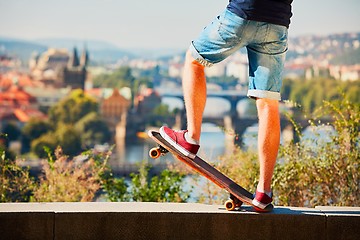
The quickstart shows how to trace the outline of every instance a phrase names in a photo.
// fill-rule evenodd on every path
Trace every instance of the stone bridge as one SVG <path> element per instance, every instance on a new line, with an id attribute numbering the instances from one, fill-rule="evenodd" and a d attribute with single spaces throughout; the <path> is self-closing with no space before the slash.
<path id="1" fill-rule="evenodd" d="M 238 103 L 243 100 L 248 99 L 246 92 L 242 91 L 232 90 L 228 90 L 224 91 L 207 91 L 207 98 L 221 98 L 227 100 L 230 104 L 230 110 L 224 115 L 216 117 L 216 116 L 203 116 L 203 122 L 212 123 L 218 126 L 223 129 L 225 133 L 230 133 L 236 136 L 234 140 L 236 144 L 241 145 L 242 141 L 242 137 L 244 133 L 247 128 L 254 125 L 258 123 L 258 120 L 256 116 L 251 117 L 239 116 L 237 109 Z M 186 106 L 184 106 L 182 111 L 178 117 L 176 123 L 172 124 L 168 122 L 168 125 L 173 126 L 174 125 L 182 129 L 186 129 L 186 115 L 184 110 Z M 176 91 L 168 92 L 159 90 L 161 97 L 174 98 L 180 99 L 184 103 L 183 93 L 180 91 Z M 283 131 L 286 129 L 293 129 L 292 124 L 286 117 L 281 117 L 281 130 Z M 298 122 L 304 127 L 308 126 L 308 122 L 299 119 L 295 121 Z M 297 135 L 293 131 L 293 136 Z"/>
<path id="2" fill-rule="evenodd" d="M 247 128 L 258 123 L 257 116 L 240 116 L 237 110 L 237 106 L 240 101 L 248 99 L 246 93 L 233 90 L 231 91 L 208 91 L 207 96 L 210 98 L 221 98 L 226 100 L 230 103 L 230 107 L 229 111 L 222 115 L 216 116 L 208 116 L 204 115 L 203 120 L 204 123 L 212 123 L 219 127 L 226 133 L 230 133 L 234 136 L 233 140 L 237 145 L 241 145 L 243 135 Z M 136 137 L 136 132 L 145 131 L 145 124 L 150 122 L 155 123 L 166 124 L 171 127 L 179 129 L 186 129 L 186 119 L 185 106 L 176 117 L 166 116 L 150 116 L 145 119 L 140 118 L 135 114 L 133 115 L 129 114 L 127 121 L 127 137 L 134 136 Z M 293 125 L 289 119 L 283 116 L 281 118 L 281 131 L 284 132 L 284 130 L 291 133 L 292 138 L 296 141 L 296 134 Z M 174 98 L 178 99 L 184 102 L 182 91 L 165 91 L 161 89 L 157 89 L 161 97 Z M 304 128 L 309 125 L 308 121 L 303 119 L 294 119 L 295 122 L 300 124 Z"/>

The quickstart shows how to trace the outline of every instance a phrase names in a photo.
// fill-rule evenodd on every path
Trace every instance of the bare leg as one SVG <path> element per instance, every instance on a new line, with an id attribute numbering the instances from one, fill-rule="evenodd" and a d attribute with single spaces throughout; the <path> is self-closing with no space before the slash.
<path id="1" fill-rule="evenodd" d="M 203 112 L 205 107 L 206 101 L 206 79 L 204 70 L 204 66 L 197 62 L 191 55 L 189 51 L 186 54 L 186 56 L 182 81 L 187 118 L 188 130 L 189 137 L 193 138 L 194 140 L 199 141 L 200 137 L 202 120 Z"/>
<path id="2" fill-rule="evenodd" d="M 258 144 L 258 148 L 260 167 L 260 175 L 258 187 L 258 190 L 264 192 L 271 192 L 271 184 L 274 168 L 276 161 L 277 156 L 280 143 L 280 125 L 279 104 L 277 100 L 261 99 L 257 99 L 256 103 L 258 111 L 259 123 Z"/>

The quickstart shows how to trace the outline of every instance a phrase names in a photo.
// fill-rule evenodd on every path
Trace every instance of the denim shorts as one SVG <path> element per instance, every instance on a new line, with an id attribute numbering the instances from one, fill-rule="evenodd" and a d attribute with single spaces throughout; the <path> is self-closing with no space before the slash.
<path id="1" fill-rule="evenodd" d="M 196 60 L 204 66 L 208 67 L 220 62 L 241 48 L 246 46 L 249 63 L 249 83 L 248 96 L 255 98 L 264 98 L 280 100 L 280 91 L 282 83 L 282 75 L 287 48 L 288 30 L 285 26 L 250 20 L 246 20 L 226 9 L 222 14 L 218 16 L 207 26 L 203 30 L 198 38 L 193 41 L 189 49 Z"/>

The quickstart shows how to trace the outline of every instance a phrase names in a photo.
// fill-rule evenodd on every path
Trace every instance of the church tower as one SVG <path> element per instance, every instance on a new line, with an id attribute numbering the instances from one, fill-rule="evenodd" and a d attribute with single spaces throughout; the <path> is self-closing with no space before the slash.
<path id="1" fill-rule="evenodd" d="M 85 83 L 87 76 L 86 64 L 88 60 L 87 59 L 88 57 L 87 52 L 83 53 L 80 60 L 77 51 L 76 47 L 74 47 L 73 52 L 69 59 L 67 66 L 64 69 L 62 73 L 62 77 L 63 87 L 70 87 L 73 89 L 84 89 L 85 87 Z"/>
<path id="2" fill-rule="evenodd" d="M 78 67 L 80 65 L 78 56 L 76 47 L 73 48 L 73 53 L 70 57 L 68 64 L 69 69 L 70 68 L 73 67 Z"/>
<path id="3" fill-rule="evenodd" d="M 80 58 L 80 66 L 86 67 L 88 65 L 89 57 L 88 52 L 86 46 L 84 46 L 81 57 Z"/>

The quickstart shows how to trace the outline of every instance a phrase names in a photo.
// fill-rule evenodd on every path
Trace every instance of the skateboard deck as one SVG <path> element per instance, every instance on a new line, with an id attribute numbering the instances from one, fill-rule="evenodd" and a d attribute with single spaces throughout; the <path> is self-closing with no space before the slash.
<path id="1" fill-rule="evenodd" d="M 159 132 L 151 130 L 148 133 L 149 137 L 153 139 L 159 146 L 155 148 L 152 148 L 149 152 L 150 157 L 157 158 L 169 152 L 173 154 L 179 160 L 186 164 L 194 170 L 208 179 L 214 183 L 221 188 L 226 190 L 230 195 L 230 199 L 225 202 L 225 208 L 230 211 L 235 209 L 241 207 L 242 203 L 246 203 L 254 207 L 258 211 L 268 212 L 272 210 L 273 206 L 271 203 L 267 208 L 263 210 L 256 208 L 252 203 L 253 198 L 253 194 L 249 192 L 245 189 L 236 183 L 231 179 L 209 164 L 198 156 L 192 159 L 184 155 L 171 145 L 161 136 Z"/>

